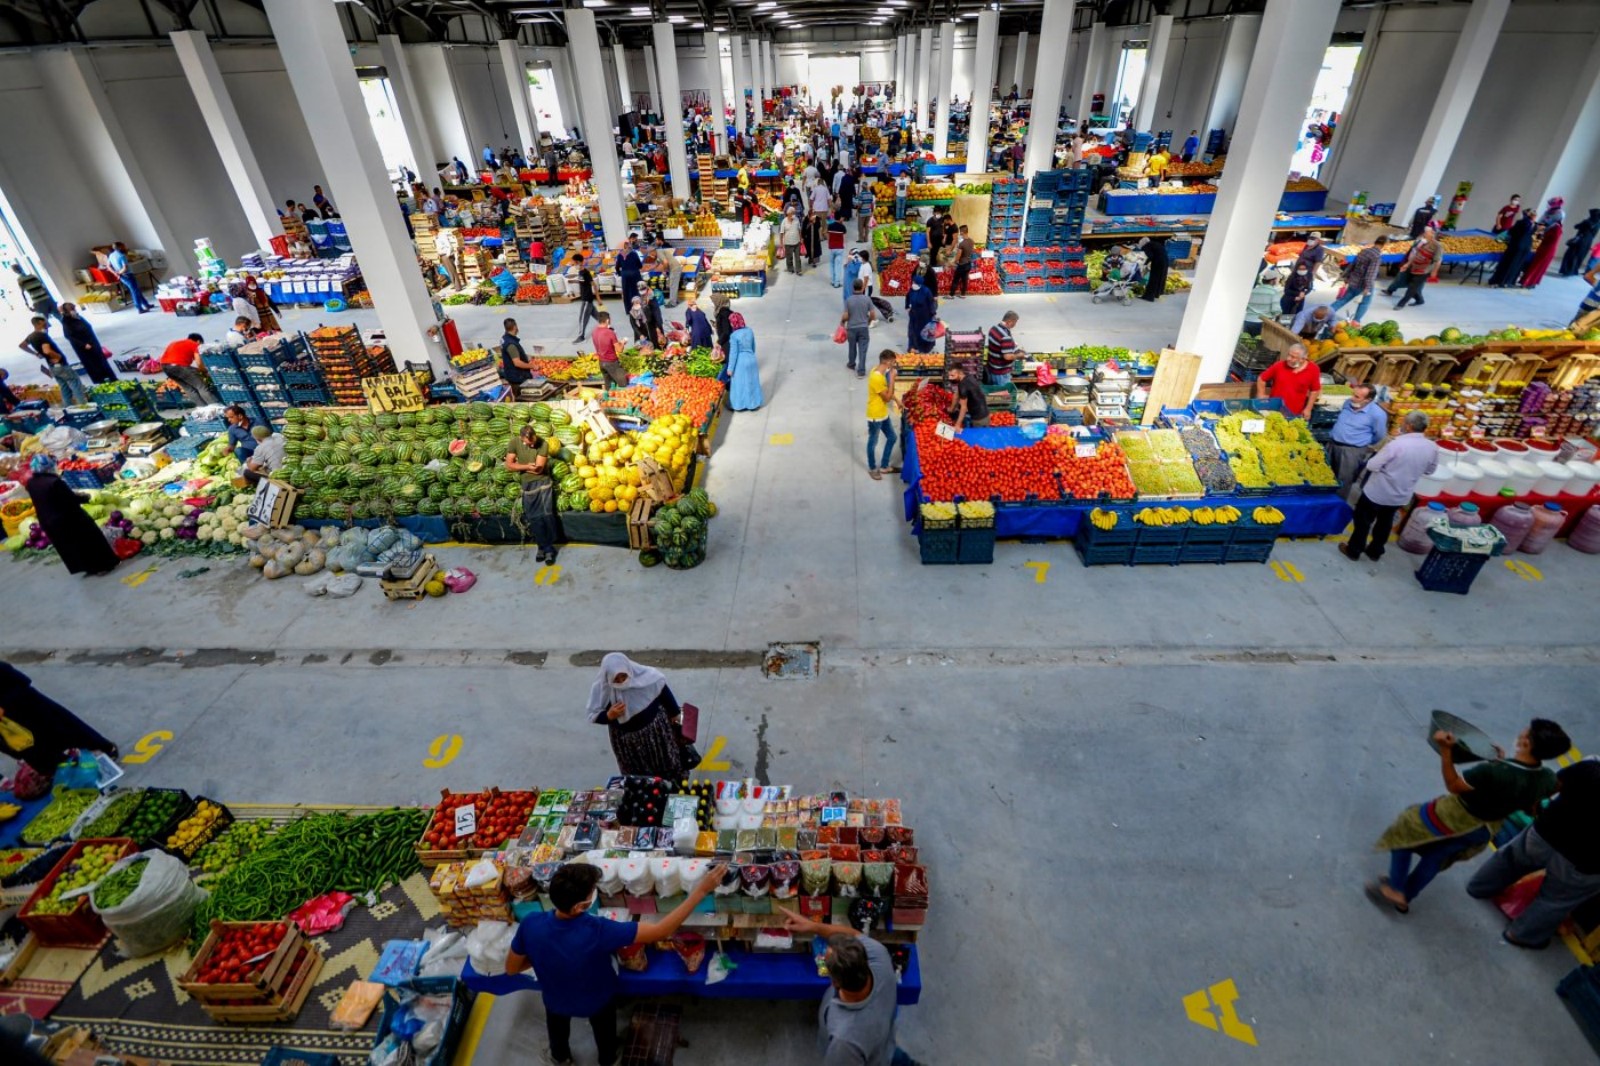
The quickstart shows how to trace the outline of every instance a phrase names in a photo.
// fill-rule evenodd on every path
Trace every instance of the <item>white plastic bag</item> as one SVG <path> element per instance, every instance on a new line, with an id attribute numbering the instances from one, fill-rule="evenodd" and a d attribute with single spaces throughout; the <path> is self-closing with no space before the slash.
<path id="1" fill-rule="evenodd" d="M 454 977 L 460 974 L 469 955 L 469 950 L 465 937 L 459 932 L 443 926 L 424 933 L 424 940 L 430 944 L 419 965 L 417 977 L 448 976 Z"/>
<path id="2" fill-rule="evenodd" d="M 622 860 L 617 858 L 601 858 L 593 862 L 601 870 L 601 876 L 597 886 L 598 892 L 603 895 L 612 896 L 622 893 L 623 889 L 623 883 L 621 875 Z"/>
<path id="3" fill-rule="evenodd" d="M 695 817 L 686 815 L 680 817 L 674 821 L 673 826 L 674 850 L 681 856 L 691 856 L 695 854 L 697 848 L 699 828 Z"/>
<path id="4" fill-rule="evenodd" d="M 477 862 L 468 869 L 463 886 L 469 889 L 483 886 L 493 882 L 500 873 L 500 866 L 492 860 L 485 859 Z"/>
<path id="5" fill-rule="evenodd" d="M 95 905 L 91 894 L 91 906 L 118 940 L 119 949 L 126 957 L 137 958 L 162 950 L 186 936 L 195 908 L 208 897 L 206 891 L 190 881 L 187 868 L 180 860 L 162 851 L 152 850 L 127 857 L 114 864 L 108 873 L 124 869 L 138 859 L 148 860 L 137 887 L 119 904 L 104 910 Z"/>
<path id="6" fill-rule="evenodd" d="M 658 858 L 651 860 L 651 870 L 655 885 L 657 896 L 673 896 L 679 894 L 682 890 L 680 882 L 680 859 L 675 856 Z"/>
<path id="7" fill-rule="evenodd" d="M 467 934 L 466 943 L 473 968 L 477 973 L 486 976 L 500 976 L 506 973 L 506 958 L 517 928 L 503 921 L 484 921 Z"/>
<path id="8" fill-rule="evenodd" d="M 624 888 L 627 893 L 636 896 L 648 895 L 654 885 L 649 862 L 646 858 L 630 858 L 622 861 L 620 873 Z"/>
<path id="9" fill-rule="evenodd" d="M 717 830 L 738 829 L 739 800 L 731 798 L 727 799 L 719 798 L 716 802 L 715 813 L 713 819 L 713 827 Z"/>

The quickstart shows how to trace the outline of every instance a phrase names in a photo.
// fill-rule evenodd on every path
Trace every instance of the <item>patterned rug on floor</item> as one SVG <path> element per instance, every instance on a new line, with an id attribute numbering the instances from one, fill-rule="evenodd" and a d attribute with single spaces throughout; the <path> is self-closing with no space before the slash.
<path id="1" fill-rule="evenodd" d="M 73 988 L 75 983 L 99 955 L 99 949 L 41 948 L 35 951 L 18 979 L 0 990 L 0 1016 L 12 1014 L 27 1014 L 41 1021 L 49 1016 Z"/>
<path id="2" fill-rule="evenodd" d="M 217 1024 L 176 983 L 191 961 L 182 946 L 166 954 L 130 960 L 120 958 L 111 944 L 101 950 L 51 1016 L 52 1020 L 90 1026 L 113 1052 L 157 1058 L 166 1066 L 255 1066 L 274 1046 L 338 1055 L 342 1066 L 362 1066 L 373 1043 L 382 1007 L 375 1011 L 364 1031 L 344 1032 L 328 1029 L 329 1015 L 352 980 L 368 977 L 388 940 L 420 938 L 426 926 L 440 924 L 440 912 L 424 875 L 418 874 L 382 893 L 376 907 L 355 907 L 340 930 L 312 939 L 326 962 L 302 1010 L 292 1022 L 257 1027 Z"/>

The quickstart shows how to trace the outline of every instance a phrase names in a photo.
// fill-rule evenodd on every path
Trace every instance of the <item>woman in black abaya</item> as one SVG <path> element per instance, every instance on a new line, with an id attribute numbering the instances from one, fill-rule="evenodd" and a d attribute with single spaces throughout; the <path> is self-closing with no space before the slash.
<path id="1" fill-rule="evenodd" d="M 37 520 L 70 573 L 79 574 L 102 575 L 114 569 L 119 561 L 99 526 L 84 510 L 76 494 L 57 474 L 55 461 L 42 453 L 32 459 L 26 490 L 34 506 Z"/>
<path id="2" fill-rule="evenodd" d="M 53 774 L 70 748 L 104 753 L 115 759 L 119 754 L 116 745 L 57 703 L 36 690 L 28 677 L 7 663 L 0 661 L 0 715 L 8 724 L 0 730 L 0 749 L 47 777 Z"/>
<path id="3" fill-rule="evenodd" d="M 1159 235 L 1142 239 L 1138 246 L 1147 254 L 1149 261 L 1149 272 L 1144 291 L 1141 297 L 1144 301 L 1154 302 L 1164 294 L 1169 264 L 1167 249 L 1167 238 Z"/>
<path id="4" fill-rule="evenodd" d="M 1514 286 L 1532 251 L 1532 241 L 1535 222 L 1532 208 L 1522 210 L 1522 214 L 1506 233 L 1506 248 L 1488 282 L 1491 287 Z"/>

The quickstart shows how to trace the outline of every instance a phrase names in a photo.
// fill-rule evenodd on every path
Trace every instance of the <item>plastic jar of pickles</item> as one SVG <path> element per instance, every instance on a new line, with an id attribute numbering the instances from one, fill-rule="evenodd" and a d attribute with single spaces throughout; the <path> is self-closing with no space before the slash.
<path id="1" fill-rule="evenodd" d="M 1433 549 L 1434 545 L 1427 531 L 1431 522 L 1442 517 L 1447 517 L 1448 512 L 1443 502 L 1433 501 L 1426 505 L 1414 508 L 1400 534 L 1398 545 L 1401 549 L 1411 554 L 1426 555 Z"/>

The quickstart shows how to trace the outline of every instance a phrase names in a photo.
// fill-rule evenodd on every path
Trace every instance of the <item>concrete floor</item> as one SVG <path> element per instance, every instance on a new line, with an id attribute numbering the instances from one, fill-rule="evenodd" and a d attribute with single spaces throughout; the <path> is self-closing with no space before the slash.
<path id="1" fill-rule="evenodd" d="M 703 707 L 702 734 L 736 776 L 902 797 L 929 860 L 937 898 L 923 946 L 924 1003 L 901 1012 L 902 1044 L 929 1063 L 1151 1063 L 1582 1062 L 1591 1053 L 1552 991 L 1574 960 L 1562 947 L 1531 955 L 1501 944 L 1497 913 L 1465 896 L 1463 870 L 1447 872 L 1406 919 L 1374 911 L 1359 886 L 1383 867 L 1371 844 L 1401 806 L 1439 792 L 1436 763 L 1423 741 L 1429 709 L 1445 706 L 1507 741 L 1535 712 L 1562 720 L 1584 751 L 1597 749 L 1594 560 L 1559 545 L 1532 561 L 1540 581 L 1491 564 L 1468 598 L 1423 593 L 1408 574 L 1416 560 L 1394 551 L 1379 566 L 1347 563 L 1324 541 L 1283 544 L 1277 554 L 1302 576 L 1265 566 L 1083 569 L 1068 545 L 1002 543 L 993 567 L 921 568 L 899 512 L 899 486 L 864 476 L 863 391 L 829 342 L 839 295 L 816 273 L 740 306 L 758 334 L 767 407 L 728 417 L 707 485 L 720 506 L 706 565 L 692 572 L 642 571 L 617 549 L 571 548 L 556 584 L 534 585 L 532 560 L 516 549 L 442 548 L 441 558 L 482 575 L 471 594 L 408 606 L 385 603 L 372 588 L 350 601 L 305 600 L 293 581 L 266 583 L 236 563 L 185 580 L 173 560 L 96 581 L 69 578 L 53 565 L 0 562 L 0 652 L 128 748 L 159 730 L 173 735 L 128 777 L 243 801 L 426 802 L 441 789 L 503 784 L 578 785 L 611 772 L 605 740 L 580 715 L 596 652 L 619 648 L 666 667 L 679 694 Z M 985 326 L 1015 305 L 1025 347 L 1100 341 L 1157 346 L 1175 334 L 1183 297 L 1125 309 L 1068 296 L 947 302 L 952 325 Z M 688 1005 L 680 1064 L 815 1063 L 811 1012 L 790 1004 Z M 1563 323 L 1581 296 L 1579 283 L 1553 278 L 1531 295 L 1437 285 L 1423 311 L 1396 314 L 1408 331 Z M 542 1045 L 541 1007 L 524 996 L 496 1003 L 477 1062 L 528 1061 Z M 1182 997 L 1230 978 L 1256 1049 L 1188 1020 Z M 815 682 L 763 681 L 758 653 L 777 640 L 820 640 L 823 670 Z M 190 322 L 124 313 L 100 321 L 114 350 L 165 341 Z M 565 351 L 573 310 L 519 307 L 525 335 Z M 464 334 L 488 339 L 497 314 L 465 308 Z M 443 769 L 423 765 L 437 737 L 462 739 Z M 902 341 L 901 322 L 880 328 L 881 345 Z M 580 1030 L 579 1062 L 594 1061 Z"/>

